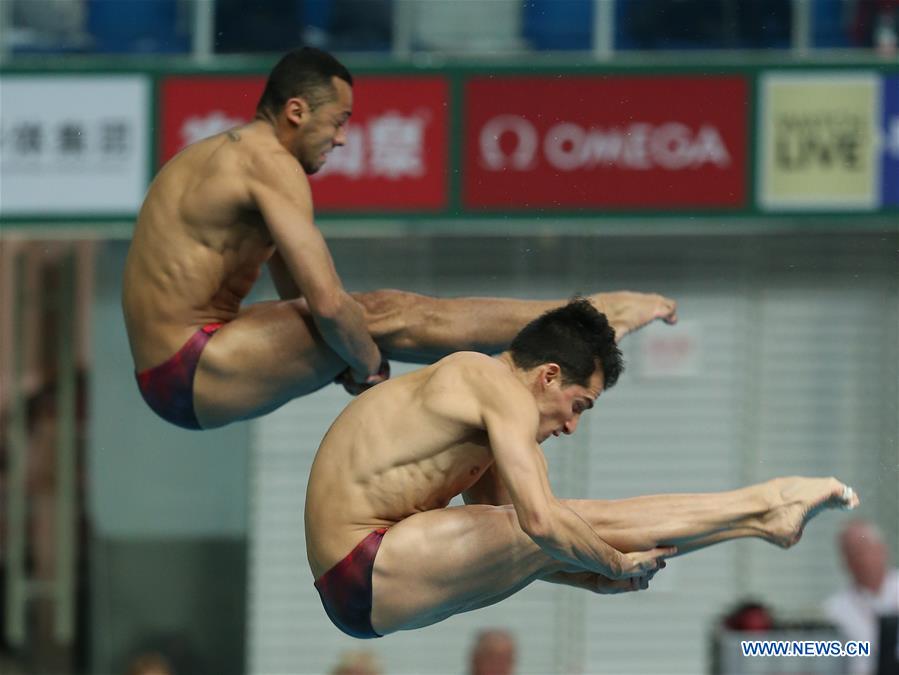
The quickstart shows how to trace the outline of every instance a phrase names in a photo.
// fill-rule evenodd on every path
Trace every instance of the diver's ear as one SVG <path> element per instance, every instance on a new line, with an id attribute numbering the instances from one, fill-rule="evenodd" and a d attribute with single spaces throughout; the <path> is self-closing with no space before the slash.
<path id="1" fill-rule="evenodd" d="M 562 375 L 560 366 L 555 363 L 551 362 L 541 366 L 541 382 L 546 386 L 554 382 L 561 383 Z"/>
<path id="2" fill-rule="evenodd" d="M 311 107 L 305 99 L 301 97 L 293 97 L 288 99 L 284 106 L 285 115 L 288 121 L 297 126 L 301 126 L 308 122 L 311 115 Z"/>

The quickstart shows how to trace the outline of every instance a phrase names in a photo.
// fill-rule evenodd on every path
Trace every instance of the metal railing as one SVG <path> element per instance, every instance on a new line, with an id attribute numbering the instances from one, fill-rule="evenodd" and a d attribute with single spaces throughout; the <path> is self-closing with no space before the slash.
<path id="1" fill-rule="evenodd" d="M 207 63 L 216 56 L 215 45 L 216 0 L 180 0 L 186 4 L 191 24 L 191 42 L 188 56 L 198 64 Z M 421 47 L 416 32 L 416 18 L 423 7 L 423 2 L 432 2 L 436 0 L 393 0 L 391 48 L 388 55 L 401 60 L 408 59 Z M 617 21 L 615 0 L 594 0 L 591 54 L 598 60 L 608 61 L 621 53 L 621 49 L 615 44 L 615 33 Z M 791 35 L 789 52 L 796 57 L 808 56 L 815 48 L 813 43 L 814 25 L 813 0 L 791 0 Z M 10 0 L 0 3 L 0 62 L 9 60 L 12 56 L 13 7 L 16 1 L 25 2 L 29 0 Z M 494 52 L 481 55 L 485 56 L 497 56 Z M 149 59 L 156 54 L 146 54 Z M 544 55 L 553 52 L 537 52 Z"/>

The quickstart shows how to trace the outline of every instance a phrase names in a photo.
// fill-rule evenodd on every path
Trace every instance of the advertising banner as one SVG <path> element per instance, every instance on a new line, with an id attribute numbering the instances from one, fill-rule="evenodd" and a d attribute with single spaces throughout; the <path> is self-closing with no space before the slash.
<path id="1" fill-rule="evenodd" d="M 894 207 L 899 206 L 899 76 L 883 77 L 883 136 L 884 140 L 883 155 L 883 166 L 881 179 L 882 191 L 882 205 Z"/>
<path id="2" fill-rule="evenodd" d="M 159 165 L 163 164 L 184 147 L 192 143 L 248 122 L 253 118 L 257 104 L 265 84 L 265 76 L 173 76 L 162 81 L 159 92 Z"/>
<path id="3" fill-rule="evenodd" d="M 347 127 L 347 145 L 332 151 L 324 168 L 311 178 L 316 212 L 441 211 L 447 205 L 448 83 L 442 76 L 412 77 L 363 77 L 355 78 L 353 115 Z M 167 78 L 160 87 L 160 159 L 164 162 L 187 144 L 251 120 L 265 83 L 265 77 L 230 77 L 193 76 Z"/>
<path id="4" fill-rule="evenodd" d="M 872 73 L 767 73 L 762 77 L 759 126 L 761 151 L 759 155 L 759 198 L 761 207 L 769 210 L 792 209 L 862 210 L 876 208 L 878 200 L 879 169 L 880 80 Z"/>
<path id="5" fill-rule="evenodd" d="M 150 86 L 148 78 L 142 75 L 28 76 L 6 75 L 1 78 L 0 119 L 0 213 L 3 217 L 109 215 L 136 213 L 146 189 L 149 170 L 149 130 Z"/>
<path id="6" fill-rule="evenodd" d="M 739 209 L 746 206 L 746 153 L 748 130 L 749 85 L 743 76 L 572 76 L 563 77 L 474 77 L 465 84 L 463 202 L 466 207 L 509 210 L 646 209 Z"/>

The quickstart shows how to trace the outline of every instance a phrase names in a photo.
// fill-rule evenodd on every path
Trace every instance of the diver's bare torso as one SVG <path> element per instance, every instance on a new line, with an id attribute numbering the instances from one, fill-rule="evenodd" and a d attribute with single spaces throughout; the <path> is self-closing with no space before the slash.
<path id="1" fill-rule="evenodd" d="M 519 386 L 502 362 L 482 354 L 460 352 L 447 357 L 433 365 L 378 385 L 378 396 L 362 395 L 350 404 L 332 426 L 321 445 L 310 474 L 305 508 L 307 551 L 314 576 L 320 576 L 353 549 L 373 528 L 388 527 L 418 512 L 446 507 L 450 500 L 476 483 L 494 462 L 477 399 L 470 394 L 479 377 L 509 378 L 510 386 Z"/>
<path id="2" fill-rule="evenodd" d="M 285 153 L 265 122 L 258 121 L 193 144 L 181 152 L 160 171 L 150 187 L 136 225 L 124 272 L 123 308 L 136 369 L 140 371 L 158 365 L 175 353 L 198 328 L 209 323 L 228 322 L 236 317 L 245 298 L 260 274 L 261 266 L 274 252 L 273 240 L 251 198 L 246 177 L 256 163 L 275 153 Z"/>

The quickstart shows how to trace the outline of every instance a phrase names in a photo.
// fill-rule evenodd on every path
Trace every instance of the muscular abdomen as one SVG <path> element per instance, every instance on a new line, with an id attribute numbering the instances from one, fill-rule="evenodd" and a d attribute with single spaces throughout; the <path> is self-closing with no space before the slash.
<path id="1" fill-rule="evenodd" d="M 379 384 L 369 396 L 363 395 L 351 404 L 334 423 L 322 443 L 310 474 L 305 513 L 311 555 L 322 564 L 333 564 L 356 536 L 378 527 L 389 526 L 419 512 L 446 507 L 451 499 L 475 483 L 493 462 L 485 433 L 431 413 L 422 392 L 437 365 Z M 330 533 L 326 538 L 318 535 L 322 532 Z"/>
<path id="2" fill-rule="evenodd" d="M 177 351 L 193 332 L 206 323 L 227 322 L 236 316 L 244 299 L 259 276 L 261 264 L 272 254 L 273 246 L 264 224 L 242 191 L 239 150 L 223 134 L 201 142 L 184 150 L 162 169 L 152 184 L 139 215 L 125 269 L 123 293 L 123 308 L 137 370 L 157 365 Z"/>

